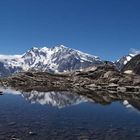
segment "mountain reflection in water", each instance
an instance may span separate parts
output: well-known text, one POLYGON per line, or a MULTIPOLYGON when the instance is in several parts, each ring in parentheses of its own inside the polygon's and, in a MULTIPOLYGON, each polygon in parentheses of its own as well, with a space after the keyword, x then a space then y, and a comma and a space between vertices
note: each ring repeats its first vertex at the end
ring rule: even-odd
POLYGON ((77 105, 81 103, 88 102, 97 103, 103 105, 108 105, 115 101, 120 101, 126 108, 130 108, 134 110, 140 111, 140 95, 132 93, 133 94, 123 93, 125 94, 119 93, 112 93, 103 91, 89 92, 81 92, 75 93, 77 92, 63 91, 56 91, 42 92, 36 91, 34 90, 30 92, 18 91, 8 88, 5 89, 1 88, 0 90, 6 93, 14 94, 18 94, 20 95, 26 100, 30 103, 33 104, 37 103, 43 105, 49 105, 54 107, 61 108, 67 107, 73 105, 77 105))
POLYGON ((122 139, 131 140, 139 140, 140 136, 140 114, 138 113, 140 109, 140 99, 139 94, 129 93, 114 93, 102 91, 90 92, 80 92, 58 91, 51 91, 43 92, 33 91, 29 92, 21 91, 17 91, 13 89, 2 89, 1 87, 0 91, 3 91, 3 95, 0 96, 0 139, 11 140, 9 139, 32 140, 95 140, 118 140, 122 139))
MULTIPOLYGON (((128 108, 140 110, 140 100, 139 96, 135 95, 134 94, 132 99, 132 95, 120 96, 119 94, 109 93, 84 93, 84 95, 81 95, 79 94, 66 91, 60 91, 44 92, 32 91, 30 92, 22 92, 21 94, 25 99, 31 103, 38 103, 42 105, 46 105, 45 104, 56 107, 61 108, 73 105, 76 105, 85 102, 92 102, 99 103, 103 105, 107 105, 115 101, 120 100, 125 107, 128 108), (92 96, 92 97, 89 96, 93 95, 92 96)), ((81 94, 83 94, 82 92, 81 94)))
POLYGON ((61 108, 72 105, 80 104, 80 103, 88 101, 87 99, 82 96, 78 95, 79 94, 74 94, 70 92, 64 91, 60 92, 56 92, 52 91, 53 92, 44 92, 32 91, 30 92, 23 92, 21 93, 24 98, 31 103, 38 103, 42 105, 48 104, 49 105, 56 107, 61 108))

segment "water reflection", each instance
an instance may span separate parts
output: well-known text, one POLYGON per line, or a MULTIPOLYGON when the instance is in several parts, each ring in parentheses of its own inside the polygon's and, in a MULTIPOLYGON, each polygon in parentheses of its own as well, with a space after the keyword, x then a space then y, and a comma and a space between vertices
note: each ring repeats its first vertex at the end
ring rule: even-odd
POLYGON ((7 140, 11 139, 42 140, 48 139, 57 140, 84 140, 82 139, 108 140, 117 139, 115 140, 123 139, 134 140, 139 140, 140 136, 140 114, 134 111, 130 111, 127 109, 136 110, 140 110, 140 99, 139 94, 116 93, 112 93, 103 91, 89 92, 78 92, 58 91, 54 91, 42 92, 34 91, 28 92, 22 91, 18 91, 8 88, 10 89, 0 89, 0 91, 4 92, 4 95, 0 96, 0 139, 4 138, 7 140))
POLYGON ((97 92, 86 92, 79 93, 64 91, 60 91, 44 92, 32 91, 30 92, 21 92, 21 94, 25 99, 31 103, 38 103, 42 105, 46 105, 45 104, 60 108, 63 108, 68 106, 75 105, 85 102, 89 102, 96 103, 103 105, 108 105, 115 101, 119 101, 127 108, 134 110, 140 111, 140 98, 138 94, 133 94, 135 93, 130 94, 124 93, 125 94, 119 93, 113 93, 97 91, 97 92))
POLYGON ((42 105, 46 105, 45 104, 60 108, 66 107, 67 106, 79 104, 83 102, 87 102, 88 100, 84 97, 80 95, 65 91, 57 92, 51 91, 53 92, 44 92, 32 91, 30 92, 23 92, 21 93, 24 98, 31 103, 38 103, 42 105))
POLYGON ((5 93, 16 94, 20 95, 30 103, 33 104, 37 103, 43 105, 48 105, 59 108, 62 108, 73 105, 77 105, 81 103, 88 102, 97 103, 103 105, 108 105, 115 101, 119 101, 127 108, 135 110, 140 111, 140 96, 139 94, 131 93, 133 94, 123 93, 118 93, 106 91, 87 92, 79 92, 61 91, 57 91, 41 92, 33 90, 34 91, 28 92, 20 91, 9 88, 5 88, 1 87, 0 90, 1 91, 5 93))

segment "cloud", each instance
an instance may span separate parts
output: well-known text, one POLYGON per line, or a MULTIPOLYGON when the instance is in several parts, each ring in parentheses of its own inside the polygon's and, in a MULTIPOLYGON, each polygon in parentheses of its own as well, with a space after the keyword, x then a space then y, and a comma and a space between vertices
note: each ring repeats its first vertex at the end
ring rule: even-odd
POLYGON ((140 54, 140 50, 139 50, 132 48, 130 50, 131 53, 136 55, 139 54, 140 54))

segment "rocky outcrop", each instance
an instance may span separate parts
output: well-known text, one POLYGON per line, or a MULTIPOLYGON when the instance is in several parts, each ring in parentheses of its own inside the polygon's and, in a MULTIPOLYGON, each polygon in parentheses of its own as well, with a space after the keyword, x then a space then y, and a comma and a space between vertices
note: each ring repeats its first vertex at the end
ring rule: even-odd
POLYGON ((109 65, 107 64, 105 65, 100 65, 100 66, 88 69, 84 69, 80 71, 75 71, 70 73, 52 74, 45 72, 38 72, 32 71, 24 72, 13 75, 10 77, 3 79, 0 80, 1 85, 5 86, 9 86, 13 87, 17 89, 22 89, 28 91, 35 90, 40 91, 44 91, 65 90, 74 90, 78 91, 83 90, 81 91, 88 90, 93 91, 98 90, 102 90, 107 91, 105 90, 119 91, 119 92, 123 91, 138 92, 140 91, 139 86, 140 88, 140 76, 138 75, 133 74, 131 75, 122 73, 116 69, 113 65, 109 65))

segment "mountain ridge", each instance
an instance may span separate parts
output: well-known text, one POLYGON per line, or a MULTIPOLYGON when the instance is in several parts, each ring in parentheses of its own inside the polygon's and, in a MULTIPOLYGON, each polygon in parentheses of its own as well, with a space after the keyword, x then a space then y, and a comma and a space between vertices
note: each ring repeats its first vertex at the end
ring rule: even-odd
POLYGON ((60 46, 50 47, 52 48, 44 47, 41 48, 33 47, 24 53, 20 55, 0 55, 0 77, 3 77, 8 76, 14 73, 31 70, 40 71, 44 72, 45 71, 52 73, 66 72, 83 69, 88 68, 95 66, 98 66, 105 63, 110 63, 108 64, 114 65, 121 71, 126 64, 135 56, 138 54, 135 52, 129 54, 124 56, 118 60, 114 62, 101 60, 100 57, 89 54, 75 49, 69 48, 63 45, 58 45, 60 46))
POLYGON ((13 73, 16 73, 20 71, 27 71, 31 69, 33 69, 39 71, 46 71, 55 73, 57 72, 61 72, 70 71, 83 68, 86 68, 90 66, 96 65, 103 64, 103 62, 99 57, 85 53, 82 52, 77 50, 66 47, 62 45, 58 46, 57 46, 50 48, 45 47, 41 48, 38 48, 34 47, 29 50, 22 55, 0 55, 0 59, 1 67, 0 73, 1 77, 4 76, 8 76, 13 73))

